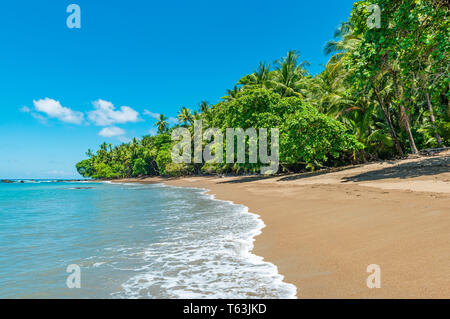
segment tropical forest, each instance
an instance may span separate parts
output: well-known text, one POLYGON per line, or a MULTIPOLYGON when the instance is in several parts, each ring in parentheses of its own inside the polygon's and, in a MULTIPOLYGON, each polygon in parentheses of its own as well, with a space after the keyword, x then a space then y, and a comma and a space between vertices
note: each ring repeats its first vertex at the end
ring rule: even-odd
POLYGON ((135 138, 130 142, 114 146, 103 142, 97 151, 88 150, 86 159, 76 164, 77 171, 86 178, 105 179, 146 176, 176 176, 206 174, 258 174, 262 163, 176 163, 171 160, 171 149, 176 142, 171 137, 172 130, 181 127, 188 128, 193 136, 193 121, 202 121, 203 129, 218 128, 225 133, 226 128, 279 128, 279 173, 300 172, 417 155, 421 150, 450 146, 450 108, 449 49, 450 43, 449 2, 444 0, 372 0, 355 2, 348 21, 342 23, 334 33, 330 29, 330 39, 323 48, 324 54, 330 57, 322 72, 313 76, 307 70, 308 64, 297 50, 289 50, 285 56, 275 61, 255 63, 254 72, 243 76, 232 85, 215 105, 202 100, 197 106, 182 106, 177 114, 178 124, 169 125, 167 116, 161 114, 156 124, 157 134, 135 138), (381 11, 377 21, 375 6, 381 11))

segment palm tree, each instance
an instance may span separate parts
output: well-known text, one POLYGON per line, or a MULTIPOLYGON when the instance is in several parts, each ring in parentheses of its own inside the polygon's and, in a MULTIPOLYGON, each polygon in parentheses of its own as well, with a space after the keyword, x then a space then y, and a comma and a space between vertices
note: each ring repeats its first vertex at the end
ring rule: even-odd
POLYGON ((270 70, 270 64, 268 64, 264 62, 260 62, 257 69, 252 74, 244 76, 244 77, 239 80, 237 84, 241 84, 245 86, 250 85, 260 85, 267 88, 271 87, 272 74, 270 70))
POLYGON ((334 37, 337 39, 328 41, 324 48, 324 55, 334 54, 328 62, 325 71, 320 75, 326 78, 327 85, 325 90, 321 92, 320 102, 323 112, 346 123, 351 123, 359 129, 355 132, 358 137, 368 138, 363 142, 369 142, 369 136, 372 141, 376 138, 385 142, 391 139, 398 153, 403 157, 403 152, 392 122, 389 108, 383 100, 383 94, 388 95, 392 88, 386 81, 385 71, 381 71, 372 81, 370 87, 373 94, 373 98, 380 107, 382 111, 388 130, 372 130, 372 124, 377 121, 376 112, 365 97, 368 93, 358 94, 354 93, 350 95, 346 94, 347 87, 351 86, 350 76, 355 74, 355 70, 349 66, 347 62, 352 52, 359 50, 361 41, 361 37, 354 34, 352 25, 344 21, 335 32, 334 37), (390 138, 384 134, 389 131, 390 138), (380 80, 385 82, 380 85, 380 80), (347 121, 351 116, 352 120, 347 121))
POLYGON ((212 121, 214 116, 212 106, 211 107, 207 101, 201 101, 199 105, 199 107, 201 114, 195 119, 198 120, 203 120, 205 125, 209 127, 209 125, 212 121))
POLYGON ((196 121, 201 120, 201 112, 199 112, 195 110, 193 112, 192 119, 190 120, 196 121))
POLYGON ((323 51, 325 55, 333 54, 339 59, 344 56, 350 51, 354 50, 357 46, 361 39, 354 35, 352 26, 348 22, 344 22, 335 30, 334 37, 337 40, 332 40, 328 41, 324 47, 323 51))
POLYGON ((160 114, 158 121, 153 125, 156 126, 157 126, 159 134, 160 134, 164 133, 167 129, 168 126, 167 119, 163 114, 160 114))
MULTIPOLYGON (((322 111, 328 115, 336 118, 340 117, 342 113, 350 110, 355 107, 361 109, 361 107, 357 105, 359 102, 351 96, 346 95, 349 82, 348 79, 352 72, 346 64, 350 53, 356 49, 361 40, 353 35, 351 24, 344 22, 338 27, 334 34, 335 40, 328 41, 323 50, 325 55, 334 54, 328 62, 324 71, 319 77, 324 81, 323 91, 319 93, 321 106, 322 111)), ((362 101, 363 106, 366 101, 362 101)))
POLYGON ((264 86, 268 86, 268 84, 270 81, 271 76, 270 69, 270 64, 264 62, 260 62, 258 67, 254 73, 254 75, 256 79, 256 83, 264 86))
POLYGON ((199 104, 199 108, 202 113, 204 113, 208 112, 209 108, 209 103, 206 101, 202 100, 199 104))
POLYGON ((274 62, 276 66, 275 68, 276 72, 274 74, 274 86, 280 93, 284 97, 293 96, 304 97, 300 92, 302 84, 302 80, 309 74, 304 67, 310 64, 305 61, 299 63, 299 53, 294 50, 289 50, 286 57, 283 58, 274 62))
POLYGON ((191 112, 188 108, 184 107, 182 107, 178 113, 177 117, 179 122, 185 126, 186 127, 188 127, 190 123, 191 123, 193 118, 191 112))
POLYGON ((227 96, 222 97, 222 99, 227 100, 234 100, 237 96, 237 95, 242 89, 243 88, 238 86, 239 82, 238 84, 235 84, 232 90, 227 90, 227 96))

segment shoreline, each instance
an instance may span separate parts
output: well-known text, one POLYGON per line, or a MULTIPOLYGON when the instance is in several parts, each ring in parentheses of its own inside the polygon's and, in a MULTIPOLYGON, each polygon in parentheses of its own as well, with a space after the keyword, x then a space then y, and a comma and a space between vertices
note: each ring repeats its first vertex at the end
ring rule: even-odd
MULTIPOLYGON (((298 299, 297 294, 298 288, 294 284, 286 282, 284 275, 280 273, 278 268, 276 264, 267 260, 263 256, 256 254, 254 250, 257 237, 263 233, 263 229, 267 227, 260 215, 256 213, 250 211, 249 207, 242 204, 239 204, 227 199, 218 199, 215 194, 211 193, 209 189, 200 187, 168 185, 167 183, 162 182, 166 186, 171 187, 193 189, 199 190, 203 196, 205 196, 214 201, 225 202, 237 207, 239 206, 243 208, 242 213, 245 214, 251 215, 260 225, 250 232, 249 245, 246 249, 246 253, 249 259, 253 260, 257 259, 261 262, 267 263, 274 267, 276 280, 278 286, 283 285, 291 286, 293 291, 286 299, 298 299)), ((161 182, 154 182, 150 182, 150 184, 158 184, 161 182)))
POLYGON ((294 284, 297 288, 297 298, 450 298, 450 151, 436 156, 367 164, 339 169, 328 173, 321 172, 280 176, 203 177, 124 179, 112 182, 159 183, 174 186, 207 189, 206 194, 214 195, 216 199, 228 201, 248 207, 248 211, 259 216, 265 225, 261 234, 256 236, 252 253, 275 265, 286 283, 294 284), (365 283, 369 274, 366 270, 369 264, 380 264, 382 283, 380 289, 369 289, 365 283))

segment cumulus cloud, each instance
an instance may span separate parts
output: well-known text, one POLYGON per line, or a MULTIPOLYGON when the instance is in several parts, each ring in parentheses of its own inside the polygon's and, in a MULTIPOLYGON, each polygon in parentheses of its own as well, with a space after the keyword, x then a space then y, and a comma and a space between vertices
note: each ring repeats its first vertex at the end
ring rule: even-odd
POLYGON ((107 137, 123 136, 125 134, 125 130, 122 129, 118 127, 112 126, 108 127, 106 127, 102 129, 99 133, 100 136, 107 137))
MULTIPOLYGON (((81 124, 84 119, 84 114, 80 112, 71 110, 70 108, 65 107, 60 104, 60 102, 49 98, 44 98, 46 99, 34 100, 33 99, 33 103, 36 111, 41 112, 52 118, 56 118, 63 122, 75 124, 81 124)), ((30 108, 22 108, 22 111, 25 111, 30 108)))
POLYGON ((105 126, 114 124, 118 123, 122 124, 130 122, 135 122, 139 121, 139 113, 131 108, 127 106, 121 106, 119 110, 116 110, 114 106, 111 102, 99 99, 99 100, 93 102, 95 110, 87 113, 90 120, 99 126, 105 126))

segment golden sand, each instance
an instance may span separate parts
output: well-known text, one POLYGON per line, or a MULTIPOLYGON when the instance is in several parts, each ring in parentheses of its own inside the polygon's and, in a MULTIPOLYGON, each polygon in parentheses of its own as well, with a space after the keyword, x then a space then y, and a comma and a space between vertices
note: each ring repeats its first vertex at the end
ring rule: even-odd
POLYGON ((247 206, 251 212, 259 214, 267 226, 256 239, 254 253, 277 265, 280 273, 285 276, 285 281, 297 285, 299 298, 450 298, 450 151, 436 156, 347 167, 333 172, 322 172, 271 177, 193 177, 174 179, 154 178, 121 180, 148 183, 163 182, 169 185, 207 188, 218 199, 230 200, 247 206), (381 266, 381 288, 368 288, 366 282, 368 276, 367 267, 370 263, 381 266))

